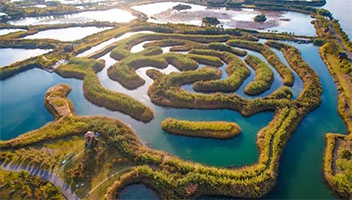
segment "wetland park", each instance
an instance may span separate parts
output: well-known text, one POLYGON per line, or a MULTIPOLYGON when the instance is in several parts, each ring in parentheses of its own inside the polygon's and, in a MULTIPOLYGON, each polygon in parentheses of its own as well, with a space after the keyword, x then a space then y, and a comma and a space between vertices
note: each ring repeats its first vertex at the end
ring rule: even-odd
POLYGON ((240 198, 291 199, 352 199, 352 82, 351 1, 314 0, 306 1, 251 0, 109 1, 47 1, 25 0, 21 1, 1 1, 0 6, 0 98, 0 195, 1 199, 232 199, 240 198))

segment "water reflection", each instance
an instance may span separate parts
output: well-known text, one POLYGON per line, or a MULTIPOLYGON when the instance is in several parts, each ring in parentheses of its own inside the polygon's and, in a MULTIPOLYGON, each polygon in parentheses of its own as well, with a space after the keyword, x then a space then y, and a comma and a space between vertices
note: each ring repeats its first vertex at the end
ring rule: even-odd
POLYGON ((41 31, 33 35, 30 35, 23 38, 25 39, 52 39, 64 41, 72 41, 84 38, 84 37, 109 29, 111 29, 111 27, 69 27, 71 28, 53 29, 49 30, 41 31))
POLYGON ((270 31, 287 32, 294 33, 297 35, 307 35, 312 36, 316 35, 314 27, 310 22, 312 20, 309 15, 295 12, 267 11, 268 10, 238 9, 216 8, 197 5, 193 4, 189 4, 192 8, 187 10, 177 11, 171 8, 180 2, 164 2, 162 3, 155 3, 137 6, 133 6, 132 8, 145 14, 149 17, 148 22, 161 23, 181 23, 201 26, 203 17, 214 17, 218 18, 224 28, 243 28, 270 31), (259 22, 254 22, 253 18, 260 13, 264 13, 267 17, 267 21, 263 23, 259 22), (300 26, 296 27, 298 23, 300 26))
POLYGON ((97 21, 103 21, 123 23, 128 22, 137 18, 130 13, 130 12, 123 10, 115 8, 116 9, 112 9, 103 11, 87 11, 75 14, 62 15, 58 16, 34 17, 27 17, 23 19, 13 21, 9 21, 10 24, 19 26, 20 25, 31 25, 52 24, 75 23, 83 23, 97 21))
POLYGON ((52 50, 44 49, 25 49, 5 48, 0 48, 0 67, 2 67, 7 66, 16 62, 19 61, 27 59, 31 57, 33 57, 47 53, 52 50))

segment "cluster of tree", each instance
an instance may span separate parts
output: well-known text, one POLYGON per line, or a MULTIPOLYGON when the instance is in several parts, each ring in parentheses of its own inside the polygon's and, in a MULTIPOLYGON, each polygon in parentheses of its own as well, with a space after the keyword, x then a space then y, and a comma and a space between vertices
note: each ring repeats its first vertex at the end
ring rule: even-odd
POLYGON ((264 22, 268 19, 266 17, 263 13, 258 15, 257 14, 254 18, 254 21, 257 22, 264 22))
POLYGON ((202 19, 202 23, 206 25, 215 26, 221 23, 220 22, 216 17, 205 17, 203 18, 202 19))
POLYGON ((175 6, 173 6, 173 9, 178 11, 190 9, 193 8, 189 5, 183 4, 179 4, 175 6))
POLYGON ((221 58, 227 64, 226 71, 228 75, 229 75, 227 79, 222 80, 200 81, 195 83, 193 87, 196 91, 209 92, 231 92, 236 91, 246 78, 249 76, 250 72, 247 68, 242 60, 233 54, 226 51, 225 52, 210 50, 202 50, 196 49, 191 51, 191 53, 205 55, 215 55, 221 58))
POLYGON ((209 138, 224 139, 233 137, 239 134, 241 130, 239 126, 235 123, 223 122, 203 122, 197 121, 195 122, 183 120, 179 120, 171 118, 166 118, 168 119, 163 120, 161 125, 163 130, 172 133, 177 134, 194 137, 202 137, 209 138))
POLYGON ((27 171, 13 172, 9 172, 0 170, 0 195, 2 199, 47 199, 60 200, 64 200, 65 198, 55 186, 48 182, 38 177, 30 175, 27 171))
POLYGON ((40 7, 42 8, 31 6, 18 6, 16 2, 2 2, 1 7, 1 12, 3 12, 7 14, 12 20, 21 18, 26 17, 35 17, 42 16, 59 15, 75 13, 79 11, 76 7, 72 5, 62 4, 59 2, 55 2, 55 4, 48 2, 46 7, 40 7))
POLYGON ((331 189, 340 196, 345 199, 351 198, 352 179, 351 175, 352 171, 351 167, 352 159, 352 148, 351 150, 352 139, 351 134, 347 136, 345 135, 328 133, 326 136, 327 144, 324 155, 324 177, 328 184, 331 189), (335 158, 334 154, 338 154, 335 158), (341 142, 337 142, 338 139, 341 142))

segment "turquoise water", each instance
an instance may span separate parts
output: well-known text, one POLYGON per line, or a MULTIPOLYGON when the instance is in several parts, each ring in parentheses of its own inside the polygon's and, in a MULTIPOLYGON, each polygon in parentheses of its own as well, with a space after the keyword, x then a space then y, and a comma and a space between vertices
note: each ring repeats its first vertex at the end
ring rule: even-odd
POLYGON ((159 199, 158 195, 152 190, 144 185, 145 184, 135 184, 128 186, 122 190, 120 196, 119 194, 119 199, 124 200, 128 200, 126 199, 132 200, 130 199, 137 200, 158 199, 159 199), (136 192, 137 191, 139 192, 136 192))
MULTIPOLYGON (((117 83, 108 79, 106 72, 107 67, 116 62, 107 55, 102 57, 106 62, 106 68, 98 74, 99 79, 104 86, 115 91, 124 92, 133 96, 153 108, 156 117, 147 124, 136 121, 126 115, 116 112, 109 111, 104 108, 95 106, 84 98, 82 88, 82 81, 71 79, 64 79, 57 75, 36 69, 32 69, 5 80, 1 81, 1 132, 0 137, 4 140, 12 138, 24 132, 38 128, 54 119, 46 109, 43 103, 45 92, 48 88, 59 83, 69 83, 73 88, 69 97, 75 106, 75 110, 78 115, 102 115, 117 118, 130 125, 136 132, 144 144, 153 148, 166 151, 181 158, 214 166, 241 166, 254 163, 258 158, 258 153, 255 143, 256 133, 272 120, 273 113, 265 112, 246 118, 242 116, 237 112, 228 110, 200 110, 165 108, 152 104, 145 91, 152 81, 146 77, 144 68, 137 71, 146 81, 145 85, 133 91, 129 91, 123 88, 117 83), (238 123, 242 129, 242 133, 233 139, 225 140, 219 140, 185 137, 168 134, 161 130, 160 123, 166 116, 181 119, 210 121, 215 120, 230 121, 238 123)), ((322 103, 320 107, 308 115, 294 133, 288 143, 281 160, 277 185, 267 197, 284 199, 311 198, 327 199, 333 198, 324 184, 322 176, 322 160, 325 143, 324 135, 329 131, 346 133, 346 128, 337 113, 337 97, 336 86, 322 61, 318 53, 318 48, 310 45, 300 45, 294 44, 302 51, 304 59, 318 72, 323 85, 322 103)), ((164 70, 165 74, 176 70, 170 66, 164 70)), ((142 193, 143 189, 137 189, 131 186, 131 190, 142 193)))
POLYGON ((45 93, 50 87, 62 82, 70 84, 76 90, 81 87, 81 81, 70 79, 63 79, 55 74, 50 74, 39 69, 33 69, 21 73, 9 79, 4 80, 0 82, 0 98, 1 102, 0 109, 0 139, 5 140, 13 138, 28 131, 39 128, 54 119, 44 106, 44 97, 45 93))

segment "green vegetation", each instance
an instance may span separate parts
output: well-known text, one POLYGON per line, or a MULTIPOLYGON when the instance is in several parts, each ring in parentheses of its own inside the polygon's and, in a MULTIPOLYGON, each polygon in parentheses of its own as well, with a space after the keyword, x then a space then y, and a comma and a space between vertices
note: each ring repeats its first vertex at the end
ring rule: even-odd
POLYGON ((202 19, 202 23, 206 25, 215 26, 221 23, 220 22, 216 17, 205 17, 203 18, 202 19))
POLYGON ((56 187, 40 178, 35 176, 29 175, 27 171, 11 172, 0 170, 0 195, 2 199, 45 199, 62 200, 66 199, 64 198, 56 187))
MULTIPOLYGON (((85 97, 90 101, 96 105, 103 106, 108 109, 115 111, 119 111, 123 113, 127 114, 136 119, 141 121, 146 122, 150 121, 153 117, 153 111, 140 102, 129 96, 125 94, 117 92, 113 92, 109 90, 102 87, 96 75, 96 73, 104 67, 103 62, 97 61, 93 59, 81 58, 74 58, 65 65, 59 67, 56 71, 59 74, 64 77, 77 78, 83 80, 83 88, 85 97)), ((138 65, 138 62, 135 63, 138 65)))
POLYGON ((352 195, 352 157, 351 159, 352 153, 352 139, 351 134, 347 136, 346 135, 336 134, 330 133, 326 135, 327 145, 324 156, 324 177, 331 189, 343 199, 349 199, 352 195))
POLYGON ((46 7, 41 8, 32 6, 28 6, 22 5, 17 6, 15 5, 19 3, 13 2, 2 2, 1 7, 1 11, 5 11, 8 16, 13 20, 14 19, 18 19, 24 17, 34 17, 50 15, 56 15, 74 13, 78 11, 76 7, 72 5, 62 4, 59 2, 55 2, 51 1, 53 2, 48 2, 46 3, 46 7))
POLYGON ((46 107, 56 119, 70 115, 71 116, 74 114, 73 107, 72 103, 66 99, 66 97, 71 90, 70 86, 66 84, 62 84, 49 88, 49 89, 46 94, 45 99, 44 98, 46 107))
POLYGON ((239 126, 235 123, 223 122, 199 122, 201 121, 194 122, 182 120, 179 120, 171 118, 168 118, 163 121, 161 125, 163 130, 168 131, 166 132, 182 135, 194 137, 216 138, 217 139, 225 139, 233 137, 239 134, 241 130, 239 126))
POLYGON ((198 68, 198 63, 192 59, 189 58, 181 55, 180 54, 172 53, 165 53, 164 56, 167 62, 172 65, 174 66, 181 71, 188 70, 194 70, 198 68))
POLYGON ((269 89, 271 85, 274 80, 274 76, 273 73, 267 64, 257 57, 256 57, 252 55, 248 55, 245 60, 247 64, 251 66, 256 72, 256 76, 254 81, 248 84, 245 88, 245 93, 249 95, 257 95, 269 89))
POLYGON ((223 64, 219 58, 212 56, 208 55, 206 56, 202 55, 192 54, 192 51, 190 55, 189 53, 187 56, 192 59, 198 62, 198 63, 208 65, 217 67, 221 67, 223 64))
POLYGON ((249 76, 250 72, 247 68, 242 60, 236 56, 230 53, 226 52, 222 52, 210 50, 201 50, 195 49, 190 52, 194 54, 207 55, 215 55, 223 60, 227 64, 226 71, 228 75, 229 75, 227 79, 223 80, 200 81, 199 81, 194 84, 194 88, 196 91, 207 92, 231 92, 236 91, 246 78, 249 76))
POLYGON ((254 21, 257 22, 264 22, 268 19, 266 17, 263 13, 258 15, 257 14, 254 18, 254 21))
POLYGON ((267 60, 278 72, 283 79, 284 84, 288 86, 292 86, 294 82, 294 78, 293 74, 290 70, 285 64, 281 62, 278 56, 267 46, 260 43, 250 42, 252 41, 236 40, 229 40, 227 43, 228 45, 233 46, 239 47, 255 51, 261 53, 267 60))
POLYGON ((173 6, 173 9, 178 11, 190 9, 193 8, 191 6, 184 4, 179 4, 175 6, 173 6))
POLYGON ((247 52, 242 50, 236 49, 224 44, 220 43, 210 43, 209 46, 210 48, 215 50, 224 51, 234 54, 238 56, 246 56, 247 52))
POLYGON ((111 66, 108 70, 108 74, 111 79, 119 82, 124 87, 132 90, 137 88, 145 83, 146 82, 135 73, 135 70, 142 67, 151 66, 158 68, 165 68, 168 66, 168 62, 165 60, 163 56, 145 56, 136 54, 127 57, 119 62, 111 66))

